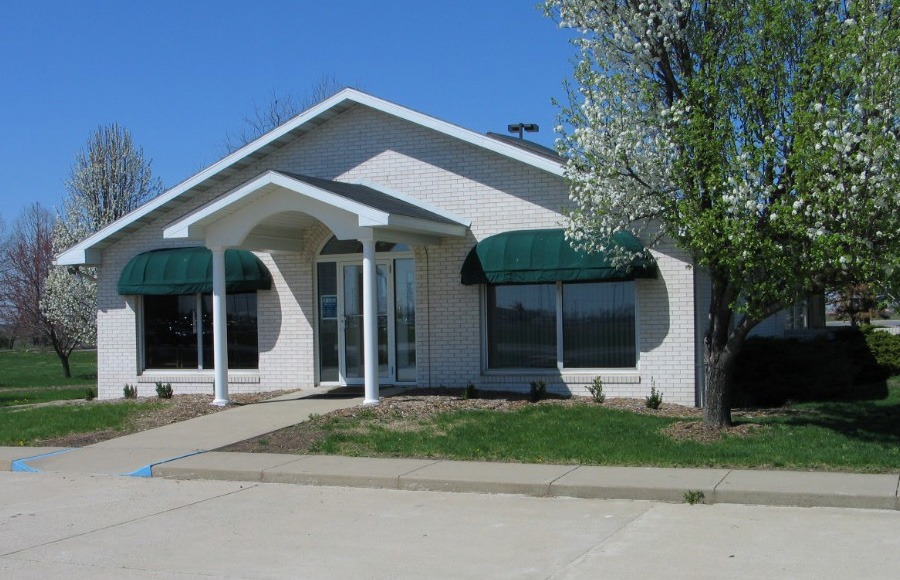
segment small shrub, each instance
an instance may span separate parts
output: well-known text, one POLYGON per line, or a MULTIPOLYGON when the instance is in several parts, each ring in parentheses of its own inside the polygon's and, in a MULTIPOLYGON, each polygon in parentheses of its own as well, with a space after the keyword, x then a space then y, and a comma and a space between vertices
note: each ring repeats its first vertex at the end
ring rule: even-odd
POLYGON ((865 341, 869 349, 877 364, 884 369, 886 373, 893 375, 900 374, 900 335, 893 335, 886 331, 876 330, 873 326, 864 330, 865 341))
POLYGON ((530 402, 537 402, 546 397, 546 384, 544 380, 539 380, 530 382, 530 402))
POLYGON ((123 390, 124 398, 129 399, 137 399, 137 386, 135 385, 125 384, 123 390))
POLYGON ((156 382, 156 391, 158 398, 163 399, 171 399, 173 395, 173 391, 172 387, 170 383, 166 383, 156 382))
POLYGON ((472 382, 469 382, 465 388, 463 392, 462 398, 465 400, 474 399, 478 399, 478 391, 472 382))
POLYGON ((651 395, 645 398, 645 407, 652 409, 658 409, 663 401, 663 394, 661 391, 657 391, 655 387, 655 382, 651 377, 651 395))
POLYGON ((691 505, 701 504, 704 503, 705 495, 703 491, 699 490, 689 490, 684 493, 683 499, 684 503, 687 503, 691 505))
POLYGON ((85 400, 87 401, 91 401, 95 399, 97 395, 97 393, 96 388, 90 387, 85 389, 85 400))
POLYGON ((605 400, 605 395, 603 389, 602 381, 601 377, 598 376, 593 379, 592 385, 588 386, 587 388, 591 395, 594 402, 599 403, 603 403, 605 400))

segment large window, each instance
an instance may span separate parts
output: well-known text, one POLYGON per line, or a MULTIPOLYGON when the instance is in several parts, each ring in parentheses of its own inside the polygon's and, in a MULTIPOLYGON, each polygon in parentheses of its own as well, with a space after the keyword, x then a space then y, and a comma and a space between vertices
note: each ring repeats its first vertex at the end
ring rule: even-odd
POLYGON ((488 367, 495 369, 534 368, 634 368, 637 362, 635 315, 635 288, 633 282, 606 282, 602 283, 570 283, 487 286, 488 367))
POLYGON ((554 285, 536 285, 488 286, 488 339, 490 367, 495 368, 557 368, 556 309, 556 290, 554 285))
MULTIPOLYGON (((143 297, 143 337, 145 369, 213 369, 212 295, 191 295, 163 296, 148 295, 143 297)), ((258 364, 257 296, 255 292, 226 295, 228 354, 229 369, 256 369, 258 364)))

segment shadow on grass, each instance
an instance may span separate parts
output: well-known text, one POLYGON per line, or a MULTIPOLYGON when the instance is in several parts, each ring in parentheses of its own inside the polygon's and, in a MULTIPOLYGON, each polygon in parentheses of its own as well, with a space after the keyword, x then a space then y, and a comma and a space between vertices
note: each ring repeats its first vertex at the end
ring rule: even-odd
POLYGON ((846 437, 866 442, 879 443, 885 445, 900 445, 900 402, 877 402, 870 400, 856 400, 852 402, 833 401, 810 404, 806 413, 802 412, 787 419, 783 424, 795 426, 808 426, 824 428, 841 434, 846 437))

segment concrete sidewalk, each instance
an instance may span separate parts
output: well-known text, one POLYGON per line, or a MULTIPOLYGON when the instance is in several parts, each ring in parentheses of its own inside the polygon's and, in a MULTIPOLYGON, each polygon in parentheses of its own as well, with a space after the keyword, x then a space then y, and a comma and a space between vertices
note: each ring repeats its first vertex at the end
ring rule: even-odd
POLYGON ((649 500, 683 502, 686 492, 701 492, 705 503, 729 503, 792 506, 844 507, 899 510, 900 474, 866 474, 712 469, 671 469, 447 461, 433 460, 210 452, 210 450, 296 424, 312 415, 361 404, 363 398, 316 392, 291 394, 76 449, 52 448, 0 447, 0 470, 94 474, 258 482, 268 482, 372 488, 492 493, 607 499, 649 500))
POLYGON ((308 391, 304 393, 293 393, 254 404, 241 406, 161 427, 124 436, 76 449, 54 448, 0 448, 0 470, 78 473, 116 475, 151 476, 151 466, 214 449, 296 424, 305 420, 312 414, 322 414, 342 408, 360 405, 363 398, 308 391))
POLYGON ((418 459, 368 458, 313 455, 301 456, 276 454, 211 452, 157 465, 152 470, 153 476, 170 478, 283 483, 409 490, 496 493, 600 499, 620 499, 683 502, 687 491, 703 492, 703 503, 730 503, 755 505, 858 508, 899 510, 898 489, 900 474, 868 474, 710 469, 637 468, 451 461, 418 459))

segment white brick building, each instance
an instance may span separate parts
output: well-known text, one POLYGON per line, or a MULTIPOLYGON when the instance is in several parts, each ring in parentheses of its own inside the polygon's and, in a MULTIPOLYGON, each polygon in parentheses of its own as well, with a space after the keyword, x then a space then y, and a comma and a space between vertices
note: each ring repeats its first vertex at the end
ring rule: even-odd
POLYGON ((141 395, 151 394, 156 381, 171 382, 176 392, 216 392, 221 401, 234 392, 365 383, 370 402, 381 384, 521 389, 540 379, 553 391, 583 394, 595 376, 602 377, 607 395, 642 397, 650 393, 651 379, 671 403, 694 404, 698 401, 698 352, 703 300, 689 258, 672 247, 654 250, 654 277, 610 269, 600 274, 553 273, 547 257, 505 255, 499 269, 533 263, 525 275, 529 284, 460 283, 463 265, 470 253, 522 231, 556 240, 568 199, 560 160, 551 153, 510 138, 481 135, 353 90, 345 90, 223 159, 59 256, 60 264, 90 263, 100 265, 98 327, 99 397, 120 397, 125 384, 137 384, 141 395))

